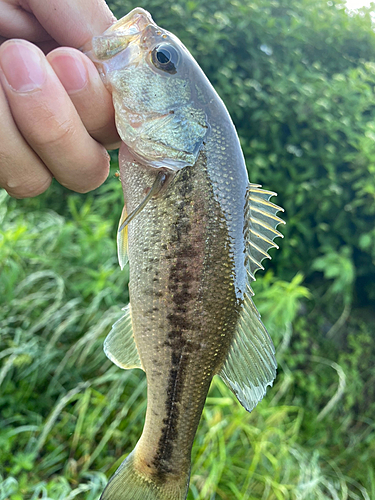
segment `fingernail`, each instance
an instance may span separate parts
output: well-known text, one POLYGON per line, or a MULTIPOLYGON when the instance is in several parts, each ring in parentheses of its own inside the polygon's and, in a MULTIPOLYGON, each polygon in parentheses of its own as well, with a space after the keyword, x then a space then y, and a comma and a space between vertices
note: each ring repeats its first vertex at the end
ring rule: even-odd
POLYGON ((44 63, 37 49, 30 44, 19 42, 12 42, 2 47, 0 58, 0 64, 4 75, 8 83, 13 90, 17 92, 28 92, 40 88, 43 84, 46 78, 44 63))
POLYGON ((62 53, 60 54, 56 54, 50 61, 51 64, 57 76, 68 93, 73 93, 83 89, 88 82, 88 74, 85 66, 79 58, 69 54, 62 53))

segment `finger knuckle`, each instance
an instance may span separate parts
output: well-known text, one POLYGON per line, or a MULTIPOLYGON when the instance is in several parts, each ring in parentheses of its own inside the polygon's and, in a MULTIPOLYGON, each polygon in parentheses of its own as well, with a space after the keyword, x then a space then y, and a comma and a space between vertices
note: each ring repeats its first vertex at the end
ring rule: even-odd
POLYGON ((58 147, 62 145, 65 147, 74 140, 75 132, 75 127, 71 120, 68 120, 60 122, 56 120, 55 116, 50 115, 48 118, 35 123, 28 133, 28 141, 38 150, 42 150, 46 148, 50 149, 54 147, 58 147))

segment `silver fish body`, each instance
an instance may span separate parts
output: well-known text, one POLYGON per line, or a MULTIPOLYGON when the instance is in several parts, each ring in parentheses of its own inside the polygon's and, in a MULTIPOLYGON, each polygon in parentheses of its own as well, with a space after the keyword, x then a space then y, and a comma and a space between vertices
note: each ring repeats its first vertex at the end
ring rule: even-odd
POLYGON ((123 368, 140 367, 147 373, 148 403, 144 429, 138 444, 110 481, 102 498, 113 500, 184 500, 187 495, 190 470, 190 452, 212 376, 219 373, 249 412, 264 395, 267 386, 272 384, 276 371, 273 345, 253 304, 250 284, 278 234, 276 227, 281 221, 275 214, 281 209, 268 200, 274 194, 249 183, 244 160, 236 132, 225 106, 191 55, 176 37, 155 25, 147 11, 136 9, 94 40, 87 53, 93 59, 112 93, 116 112, 117 127, 124 144, 120 150, 120 170, 125 202, 118 242, 120 265, 124 265, 128 257, 130 276, 129 289, 130 303, 123 317, 114 326, 105 343, 105 350, 109 358, 123 368))

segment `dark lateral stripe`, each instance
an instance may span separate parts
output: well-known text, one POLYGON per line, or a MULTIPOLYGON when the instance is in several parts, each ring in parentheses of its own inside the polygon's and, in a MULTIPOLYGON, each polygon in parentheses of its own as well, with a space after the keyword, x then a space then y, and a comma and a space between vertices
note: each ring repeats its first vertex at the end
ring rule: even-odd
MULTIPOLYGON (((173 259, 174 265, 171 266, 168 281, 168 287, 172 300, 172 311, 167 317, 169 324, 168 338, 165 343, 171 350, 171 367, 168 377, 167 395, 165 403, 165 411, 167 416, 163 421, 164 426, 161 430, 161 435, 153 462, 156 471, 156 478, 162 482, 167 474, 171 471, 171 460, 176 440, 178 436, 178 428, 180 417, 179 403, 181 402, 189 359, 188 353, 200 347, 187 342, 186 334, 192 327, 186 314, 188 305, 193 299, 190 291, 197 278, 189 268, 187 257, 192 258, 195 249, 190 247, 188 243, 192 228, 187 214, 185 201, 181 201, 176 207, 176 219, 171 236, 171 253, 167 258, 173 259)), ((181 200, 185 200, 191 188, 190 169, 186 168, 180 172, 179 193, 181 200)))

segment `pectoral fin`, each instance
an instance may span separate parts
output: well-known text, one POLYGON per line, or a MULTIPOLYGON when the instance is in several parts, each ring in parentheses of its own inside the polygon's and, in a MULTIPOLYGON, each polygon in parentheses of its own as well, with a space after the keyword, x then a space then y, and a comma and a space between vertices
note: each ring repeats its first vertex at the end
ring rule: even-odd
POLYGON ((117 246, 119 264, 122 270, 128 261, 128 231, 127 226, 144 208, 152 197, 158 195, 170 176, 170 174, 161 169, 158 173, 152 186, 147 194, 140 204, 128 215, 125 204, 120 218, 117 237, 117 246))
POLYGON ((243 309, 238 322, 236 332, 226 361, 219 374, 247 411, 251 411, 265 395, 267 386, 272 386, 276 373, 277 366, 274 347, 271 339, 261 321, 260 316, 252 300, 251 296, 252 292, 249 286, 244 298, 243 309))
POLYGON ((125 369, 136 368, 142 368, 137 348, 135 343, 132 324, 130 304, 128 304, 124 309, 124 314, 113 326, 104 343, 104 351, 107 357, 115 364, 121 368, 125 369))
POLYGON ((155 196, 159 194, 162 188, 165 184, 170 174, 163 170, 160 170, 158 173, 152 186, 148 193, 139 205, 128 215, 122 221, 119 226, 118 232, 122 232, 126 227, 144 208, 153 196, 155 196))
POLYGON ((128 261, 128 231, 126 225, 120 232, 120 228, 123 224, 127 217, 126 205, 124 206, 122 212, 119 223, 119 229, 117 235, 117 247, 118 259, 121 270, 124 268, 128 261))

